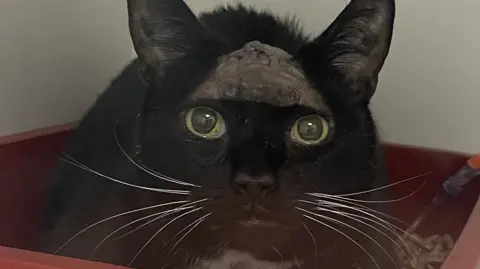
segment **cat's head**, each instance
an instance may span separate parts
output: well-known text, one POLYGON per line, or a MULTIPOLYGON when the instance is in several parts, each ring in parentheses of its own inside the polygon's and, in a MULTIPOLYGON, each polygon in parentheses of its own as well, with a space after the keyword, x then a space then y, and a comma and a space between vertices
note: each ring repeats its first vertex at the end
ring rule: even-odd
MULTIPOLYGON (((379 74, 389 50, 392 34, 395 9, 393 0, 352 0, 324 32, 293 53, 253 39, 242 47, 232 47, 228 39, 216 35, 201 24, 182 0, 132 0, 128 2, 130 32, 139 60, 142 75, 149 88, 139 127, 135 132, 138 137, 137 160, 147 167, 170 178, 157 181, 156 186, 166 189, 187 191, 188 196, 172 195, 168 199, 209 200, 196 203, 188 223, 201 218, 203 240, 233 241, 235 248, 249 251, 256 254, 278 248, 281 252, 295 244, 297 237, 307 241, 312 236, 329 240, 327 235, 321 231, 318 220, 338 226, 335 222, 314 214, 327 215, 325 211, 344 210, 341 205, 352 206, 344 197, 360 192, 367 193, 363 198, 374 199, 376 192, 367 191, 387 182, 379 176, 382 164, 379 158, 377 133, 368 106, 377 86, 379 74)), ((188 249, 192 241, 186 240, 183 247, 188 249)), ((339 219, 333 211, 330 218, 339 219)))

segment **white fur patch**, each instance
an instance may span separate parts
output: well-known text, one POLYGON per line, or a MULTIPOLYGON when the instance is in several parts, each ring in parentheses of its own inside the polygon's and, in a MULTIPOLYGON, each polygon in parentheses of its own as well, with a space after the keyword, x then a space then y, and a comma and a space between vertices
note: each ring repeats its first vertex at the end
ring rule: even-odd
POLYGON ((301 261, 298 260, 277 262, 257 259, 249 253, 230 249, 226 249, 217 259, 210 259, 198 260, 195 264, 191 269, 292 269, 297 268, 301 265, 301 261))

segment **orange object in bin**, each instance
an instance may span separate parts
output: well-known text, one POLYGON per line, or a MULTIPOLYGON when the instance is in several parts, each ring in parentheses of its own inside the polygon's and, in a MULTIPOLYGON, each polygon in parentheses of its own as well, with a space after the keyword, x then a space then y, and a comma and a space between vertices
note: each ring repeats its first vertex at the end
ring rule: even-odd
POLYGON ((469 166, 475 169, 480 169, 480 153, 470 158, 467 162, 469 166))

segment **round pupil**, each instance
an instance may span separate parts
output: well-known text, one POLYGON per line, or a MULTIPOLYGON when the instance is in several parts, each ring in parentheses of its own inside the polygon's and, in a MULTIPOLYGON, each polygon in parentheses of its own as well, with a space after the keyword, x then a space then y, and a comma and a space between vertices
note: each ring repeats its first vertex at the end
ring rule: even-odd
POLYGON ((321 138, 323 133, 323 126, 322 121, 320 118, 316 117, 308 117, 301 120, 300 121, 298 125, 298 133, 302 139, 306 140, 307 141, 315 141, 321 138))
POLYGON ((204 134, 209 133, 215 127, 217 120, 215 113, 215 112, 209 109, 203 108, 197 108, 192 114, 192 120, 191 118, 192 125, 197 132, 204 134))

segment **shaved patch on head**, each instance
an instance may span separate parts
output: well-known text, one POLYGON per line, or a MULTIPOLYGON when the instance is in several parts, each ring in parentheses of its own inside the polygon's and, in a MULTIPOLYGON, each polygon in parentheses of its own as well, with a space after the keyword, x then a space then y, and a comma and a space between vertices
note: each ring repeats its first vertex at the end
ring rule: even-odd
POLYGON ((191 96, 191 100, 206 99, 222 99, 242 101, 261 102, 277 106, 284 107, 299 105, 312 108, 320 111, 324 111, 328 110, 319 92, 310 85, 299 66, 292 60, 292 56, 285 51, 281 49, 261 43, 257 41, 253 41, 246 44, 243 48, 233 52, 228 55, 221 57, 218 65, 209 78, 199 86, 191 96))

